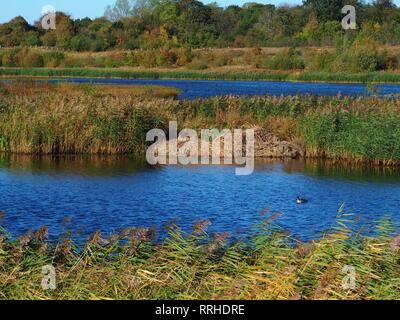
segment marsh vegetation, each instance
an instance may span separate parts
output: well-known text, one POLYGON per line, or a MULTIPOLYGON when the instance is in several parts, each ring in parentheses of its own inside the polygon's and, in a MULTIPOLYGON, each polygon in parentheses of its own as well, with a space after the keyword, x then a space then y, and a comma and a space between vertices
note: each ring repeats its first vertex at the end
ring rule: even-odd
POLYGON ((376 97, 326 97, 304 96, 276 97, 269 96, 251 97, 225 96, 187 101, 173 99, 177 93, 175 89, 143 87, 125 87, 61 84, 57 85, 22 82, 1 86, 0 109, 0 151, 5 152, 37 154, 91 153, 100 154, 141 154, 146 148, 146 134, 150 129, 159 128, 167 131, 169 121, 178 121, 180 128, 193 128, 199 130, 203 128, 261 128, 276 135, 282 139, 294 142, 305 147, 307 157, 313 157, 387 165, 397 165, 400 160, 400 124, 399 117, 400 103, 398 99, 380 99, 376 97))
POLYGON ((103 235, 100 230, 94 233, 84 245, 76 245, 69 238, 68 234, 61 236, 58 244, 47 241, 47 228, 43 227, 13 240, 5 230, 0 228, 0 298, 6 299, 249 299, 398 299, 400 295, 400 279, 398 258, 400 241, 398 236, 393 236, 390 220, 382 220, 374 230, 360 229, 350 215, 340 213, 335 226, 324 232, 322 238, 306 243, 298 241, 274 222, 281 214, 264 211, 265 220, 255 228, 252 237, 245 239, 231 239, 228 234, 207 234, 208 221, 200 221, 194 225, 191 233, 186 233, 173 225, 166 226, 169 234, 162 242, 156 241, 155 229, 128 228, 117 234, 103 235), (43 276, 42 269, 46 265, 55 266, 56 290, 44 290, 41 286, 43 276), (353 268, 354 283, 350 282, 347 268, 353 268))

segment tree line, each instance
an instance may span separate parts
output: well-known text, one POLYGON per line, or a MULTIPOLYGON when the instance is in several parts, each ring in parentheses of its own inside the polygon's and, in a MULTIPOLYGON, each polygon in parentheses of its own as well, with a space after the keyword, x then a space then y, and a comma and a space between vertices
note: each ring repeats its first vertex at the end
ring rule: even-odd
POLYGON ((276 6, 271 4, 247 3, 241 6, 233 5, 226 7, 220 7, 216 3, 206 4, 196 0, 117 0, 114 5, 107 7, 103 17, 95 18, 74 19, 62 12, 56 12, 56 30, 44 30, 41 26, 41 17, 31 25, 23 17, 19 16, 6 23, 0 25, 0 47, 37 46, 51 47, 71 51, 90 51, 95 52, 113 49, 146 49, 168 48, 249 47, 327 45, 340 45, 353 42, 357 39, 367 39, 386 44, 400 44, 400 9, 390 0, 378 0, 368 3, 358 0, 304 0, 301 5, 291 6, 286 5, 276 6), (352 5, 356 8, 357 30, 343 30, 341 23, 343 16, 341 10, 344 5, 352 5))

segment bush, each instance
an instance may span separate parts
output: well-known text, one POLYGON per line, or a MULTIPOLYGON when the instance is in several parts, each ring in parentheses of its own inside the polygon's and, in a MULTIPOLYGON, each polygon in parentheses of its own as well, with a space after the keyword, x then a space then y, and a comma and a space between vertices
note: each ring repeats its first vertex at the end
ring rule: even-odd
POLYGON ((133 51, 131 51, 127 53, 126 58, 126 65, 129 66, 135 67, 139 66, 139 64, 136 53, 133 51))
POLYGON ((44 61, 43 57, 40 53, 33 51, 28 51, 27 53, 23 55, 22 62, 22 66, 25 68, 37 68, 44 67, 44 61))
POLYGON ((261 66, 268 69, 275 70, 288 70, 303 69, 305 68, 305 64, 301 56, 301 52, 295 49, 291 49, 285 52, 276 54, 274 57, 261 60, 261 66))
POLYGON ((97 56, 99 57, 91 57, 91 62, 90 66, 92 67, 101 68, 105 68, 106 66, 106 57, 102 56, 97 56))
POLYGON ((247 65, 255 65, 259 64, 262 51, 260 48, 256 47, 251 50, 245 50, 242 59, 243 63, 247 65))
POLYGON ((114 68, 119 67, 125 65, 127 58, 126 54, 122 51, 114 51, 116 52, 109 53, 105 58, 105 66, 109 68, 114 68))
POLYGON ((25 45, 32 47, 36 46, 40 46, 41 44, 41 42, 39 36, 34 32, 29 32, 26 36, 24 42, 25 45))
POLYGON ((74 36, 71 40, 71 48, 73 51, 84 52, 82 51, 87 51, 90 49, 91 43, 90 38, 77 35, 79 36, 74 36))
POLYGON ((156 67, 157 65, 156 55, 155 50, 150 50, 146 51, 140 51, 136 52, 136 58, 140 66, 145 66, 143 67, 149 68, 156 67))
POLYGON ((156 62, 157 66, 171 66, 175 64, 177 60, 177 57, 175 53, 166 49, 160 49, 156 54, 156 62))
POLYGON ((62 62, 60 65, 60 67, 65 68, 81 68, 86 67, 85 63, 81 60, 83 59, 77 59, 73 57, 69 56, 67 56, 62 62))
POLYGON ((356 65, 357 71, 373 71, 384 70, 385 68, 385 55, 380 53, 376 51, 371 51, 367 49, 365 49, 357 53, 356 58, 356 65))
POLYGON ((194 60, 186 66, 190 70, 204 70, 208 68, 208 66, 206 62, 203 61, 205 60, 194 60))
POLYGON ((220 67, 225 66, 229 64, 230 64, 231 58, 231 57, 226 54, 219 54, 217 55, 216 55, 213 61, 213 66, 220 67))
POLYGON ((44 65, 51 68, 54 67, 59 67, 64 60, 65 60, 65 56, 64 53, 60 52, 44 52, 43 55, 44 65))
POLYGON ((4 51, 2 58, 2 66, 7 67, 17 67, 19 63, 18 62, 18 58, 19 50, 17 49, 11 49, 13 50, 8 50, 4 51))
POLYGON ((376 47, 366 46, 353 46, 342 53, 337 55, 330 68, 330 71, 355 72, 370 72, 384 70, 397 67, 398 62, 396 57, 391 56, 385 51, 378 50, 376 47))
POLYGON ((175 51, 177 59, 176 60, 176 65, 179 66, 184 66, 191 62, 192 60, 192 52, 190 48, 180 48, 175 51))
POLYGON ((386 57, 385 65, 386 69, 390 70, 394 70, 398 68, 399 64, 399 60, 398 60, 397 56, 393 55, 390 55, 386 57))
POLYGON ((54 32, 47 32, 41 37, 41 41, 43 45, 43 46, 50 47, 55 47, 57 42, 57 39, 54 32))
POLYGON ((327 51, 323 51, 322 53, 317 53, 311 56, 307 63, 307 69, 315 71, 318 71, 329 70, 330 67, 335 59, 335 55, 334 54, 327 51))

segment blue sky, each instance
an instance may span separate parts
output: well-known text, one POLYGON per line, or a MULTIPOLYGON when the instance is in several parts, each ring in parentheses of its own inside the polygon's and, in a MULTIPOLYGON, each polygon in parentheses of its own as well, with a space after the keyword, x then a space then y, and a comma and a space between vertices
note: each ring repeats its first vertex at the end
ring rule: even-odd
MULTIPOLYGON (((53 5, 57 10, 66 12, 70 14, 75 18, 89 17, 94 18, 103 15, 105 6, 114 3, 114 0, 11 0, 11 2, 7 2, 7 4, 2 6, 0 13, 0 23, 5 22, 16 16, 21 15, 27 19, 31 23, 41 16, 42 7, 49 5, 53 5)), ((216 0, 220 5, 225 6, 232 4, 236 4, 240 5, 246 2, 252 2, 280 4, 285 3, 294 4, 298 4, 302 2, 301 0, 216 0)), ((206 3, 213 2, 213 0, 202 0, 206 3)), ((400 0, 394 1, 398 5, 400 4, 400 0)))
MULTIPOLYGON (((114 0, 11 0, 11 2, 7 2, 7 4, 2 6, 0 13, 0 23, 8 21, 16 16, 21 15, 31 23, 36 20, 41 16, 42 7, 48 5, 52 5, 59 11, 67 12, 75 18, 89 17, 94 18, 103 15, 105 6, 114 3, 114 0)), ((251 2, 251 0, 216 0, 220 5, 224 6, 232 4, 238 4, 240 5, 246 2, 251 2)), ((259 3, 272 3, 276 4, 287 3, 301 3, 301 0, 258 0, 259 3)), ((214 2, 211 0, 204 0, 205 3, 214 2)))

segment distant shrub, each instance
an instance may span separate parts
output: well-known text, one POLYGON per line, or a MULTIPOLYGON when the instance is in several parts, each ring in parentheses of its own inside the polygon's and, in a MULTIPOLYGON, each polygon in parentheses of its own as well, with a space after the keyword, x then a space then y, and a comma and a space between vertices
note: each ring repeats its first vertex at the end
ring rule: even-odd
POLYGON ((161 49, 156 52, 156 62, 157 66, 171 66, 175 64, 177 60, 177 56, 176 56, 175 52, 165 49, 161 49))
POLYGON ((314 54, 308 59, 307 64, 307 69, 315 71, 319 71, 328 70, 335 59, 335 54, 327 51, 322 51, 324 52, 314 54))
POLYGON ((139 66, 139 63, 136 52, 135 51, 131 51, 127 53, 126 58, 126 65, 128 66, 132 66, 134 67, 139 66))
POLYGON ((33 51, 28 51, 27 53, 23 55, 22 62, 22 66, 25 68, 37 68, 44 67, 44 61, 43 57, 39 52, 33 51))
POLYGON ((126 58, 126 54, 122 51, 116 51, 109 54, 105 57, 105 66, 109 68, 113 68, 122 66, 125 64, 126 58))
POLYGON ((90 66, 92 67, 99 68, 105 68, 106 66, 106 57, 102 56, 99 56, 95 57, 91 57, 91 62, 90 66))
POLYGON ((180 48, 176 50, 175 49, 176 59, 176 65, 179 66, 184 66, 188 64, 192 61, 192 52, 190 48, 180 48))
POLYGON ((215 55, 213 62, 212 60, 212 65, 218 67, 226 66, 226 65, 230 64, 231 59, 232 57, 225 53, 223 54, 219 54, 215 55))
POLYGON ((393 70, 397 69, 399 65, 399 61, 397 57, 398 56, 392 55, 388 55, 385 60, 385 68, 389 70, 393 70))
POLYGON ((20 51, 21 50, 15 49, 11 49, 13 50, 8 50, 4 51, 2 58, 2 66, 7 67, 15 67, 19 66, 18 56, 20 51))
POLYGON ((24 40, 24 44, 31 47, 40 46, 41 44, 40 38, 39 37, 37 33, 30 31, 32 32, 28 32, 24 40))
POLYGON ((41 37, 41 41, 43 45, 43 46, 50 47, 55 47, 57 42, 57 40, 56 36, 54 32, 47 32, 41 37))
POLYGON ((205 60, 194 60, 186 66, 190 70, 204 70, 208 68, 208 66, 206 62, 203 61, 205 60))
POLYGON ((157 65, 156 54, 155 50, 149 50, 145 51, 140 51, 136 52, 136 57, 138 62, 140 66, 143 66, 147 68, 156 67, 157 65))
POLYGON ((375 47, 367 46, 353 46, 337 56, 333 62, 330 71, 355 72, 370 72, 383 70, 396 68, 398 64, 397 58, 390 55, 385 51, 380 50, 375 47))
POLYGON ((271 58, 266 58, 261 61, 261 67, 273 70, 287 70, 304 69, 305 65, 304 61, 301 55, 301 52, 295 49, 290 49, 282 53, 277 54, 271 58))
POLYGON ((384 70, 385 68, 385 55, 376 51, 372 51, 365 49, 356 53, 356 61, 357 65, 356 66, 359 72, 360 71, 373 71, 384 70))
POLYGON ((65 57, 64 53, 60 52, 47 52, 43 53, 44 66, 47 67, 51 68, 55 67, 59 67, 61 64, 65 59, 65 57))
POLYGON ((73 37, 72 37, 70 45, 72 50, 75 51, 81 52, 90 50, 91 44, 90 38, 84 36, 78 35, 73 37))
POLYGON ((98 52, 103 51, 106 49, 106 45, 104 39, 102 37, 98 36, 92 42, 91 40, 90 47, 90 51, 98 52))
POLYGON ((65 68, 82 68, 87 66, 83 60, 84 59, 78 59, 74 57, 68 56, 66 56, 64 60, 61 62, 60 67, 65 68))
POLYGON ((257 66, 255 65, 259 64, 262 51, 260 48, 257 47, 250 50, 245 50, 243 54, 242 59, 243 63, 247 65, 252 65, 257 66))

